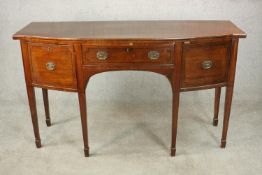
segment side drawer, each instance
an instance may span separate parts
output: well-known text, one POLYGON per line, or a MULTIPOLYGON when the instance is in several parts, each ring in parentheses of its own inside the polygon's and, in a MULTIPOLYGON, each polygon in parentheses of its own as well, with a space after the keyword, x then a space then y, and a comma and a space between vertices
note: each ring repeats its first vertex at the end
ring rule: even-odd
POLYGON ((68 45, 47 44, 37 43, 29 43, 29 55, 31 70, 32 78, 32 82, 37 85, 50 87, 57 88, 64 88, 75 89, 77 88, 77 84, 75 68, 75 60, 72 46, 68 45))
POLYGON ((227 75, 230 58, 230 45, 228 41, 224 43, 207 43, 195 45, 191 45, 185 46, 183 50, 182 71, 181 88, 191 87, 195 87, 216 84, 226 82, 227 75))

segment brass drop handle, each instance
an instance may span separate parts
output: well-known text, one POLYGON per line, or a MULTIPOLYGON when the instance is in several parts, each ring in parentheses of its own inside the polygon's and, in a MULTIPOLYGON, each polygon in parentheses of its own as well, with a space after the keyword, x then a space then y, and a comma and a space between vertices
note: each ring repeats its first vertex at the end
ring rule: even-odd
POLYGON ((148 58, 152 60, 156 60, 159 59, 160 55, 161 54, 157 51, 149 51, 148 54, 148 58))
POLYGON ((108 57, 108 55, 106 51, 98 51, 97 54, 97 59, 102 60, 106 60, 108 57))
POLYGON ((213 62, 210 60, 206 60, 201 63, 202 67, 202 69, 206 70, 212 68, 213 66, 213 62))
POLYGON ((56 67, 56 66, 57 65, 52 62, 47 62, 46 65, 46 69, 50 71, 54 71, 56 67))

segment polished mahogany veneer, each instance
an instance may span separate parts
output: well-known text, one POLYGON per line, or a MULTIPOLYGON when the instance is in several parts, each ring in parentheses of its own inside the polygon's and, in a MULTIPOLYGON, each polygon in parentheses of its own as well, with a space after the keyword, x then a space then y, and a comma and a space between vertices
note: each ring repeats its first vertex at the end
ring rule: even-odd
POLYGON ((48 86, 62 87, 67 88, 77 89, 77 85, 75 65, 75 60, 74 56, 73 47, 69 45, 56 45, 33 43, 28 44, 29 52, 29 58, 31 69, 32 79, 32 83, 37 85, 48 86), (54 65, 53 69, 46 66, 50 66, 54 65))
POLYGON ((78 93, 82 127, 85 156, 89 156, 87 121, 86 96, 85 91, 89 78, 93 75, 101 72, 123 70, 134 70, 155 72, 163 75, 167 77, 172 87, 173 97, 171 155, 174 156, 176 151, 177 124, 180 92, 186 91, 215 88, 214 114, 213 125, 217 127, 218 121, 218 116, 221 87, 226 87, 225 105, 221 146, 223 149, 225 147, 233 93, 237 56, 238 44, 239 38, 245 38, 247 35, 230 21, 94 21, 92 22, 35 22, 31 23, 17 33, 13 35, 13 39, 19 39, 21 44, 24 70, 28 97, 35 138, 36 146, 41 148, 41 142, 39 132, 34 87, 38 87, 42 88, 46 119, 47 126, 51 126, 48 98, 48 89, 51 89, 74 92, 78 93))

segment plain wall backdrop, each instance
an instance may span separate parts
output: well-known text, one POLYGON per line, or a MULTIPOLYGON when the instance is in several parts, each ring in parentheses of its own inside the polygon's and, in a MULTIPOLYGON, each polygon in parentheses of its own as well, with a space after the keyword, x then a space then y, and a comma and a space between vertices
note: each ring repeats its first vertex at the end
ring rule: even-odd
MULTIPOLYGON (((241 101, 247 101, 248 104, 253 103, 257 103, 262 101, 262 71, 261 66, 262 44, 261 40, 262 36, 262 1, 258 0, 226 0, 220 1, 198 0, 190 0, 186 1, 180 0, 149 0, 145 1, 137 0, 73 0, 58 0, 54 1, 48 0, 29 0, 25 1, 19 0, 0 0, 0 57, 1 61, 0 68, 0 98, 1 102, 10 103, 27 103, 21 55, 19 42, 11 39, 13 34, 32 21, 83 21, 106 20, 209 20, 230 20, 242 29, 247 32, 247 39, 240 39, 235 88, 234 98, 234 102, 241 101)), ((89 82, 87 91, 89 101, 98 100, 107 101, 114 100, 134 102, 146 102, 167 100, 171 101, 171 89, 169 84, 165 77, 153 73, 137 72, 115 72, 95 75, 89 82)), ((185 100, 191 100, 192 96, 196 96, 201 101, 205 101, 209 96, 213 96, 213 91, 206 91, 206 93, 202 92, 185 93, 181 96, 185 100)), ((56 92, 52 92, 57 103, 72 99, 73 103, 78 103, 70 97, 76 94, 68 94, 56 92)))
POLYGON ((219 174, 241 175, 254 174, 261 174, 262 114, 262 23, 262 0, 256 0, 100 0, 0 0, 0 174, 79 174, 83 173, 90 174, 186 174, 202 175, 219 174), (96 74, 90 81, 87 88, 89 137, 91 158, 83 158, 83 145, 77 94, 57 91, 50 91, 50 108, 52 127, 46 127, 44 120, 44 114, 41 90, 36 90, 40 132, 43 148, 35 149, 34 139, 26 93, 20 46, 20 42, 12 40, 12 35, 32 21, 76 21, 139 20, 162 20, 230 20, 247 33, 247 39, 240 39, 235 87, 229 131, 227 149, 219 149, 222 127, 222 114, 224 99, 224 88, 222 94, 218 128, 212 126, 214 89, 208 90, 182 93, 179 113, 177 147, 177 154, 174 158, 169 157, 171 132, 171 86, 165 77, 154 73, 131 71, 126 71, 96 74))

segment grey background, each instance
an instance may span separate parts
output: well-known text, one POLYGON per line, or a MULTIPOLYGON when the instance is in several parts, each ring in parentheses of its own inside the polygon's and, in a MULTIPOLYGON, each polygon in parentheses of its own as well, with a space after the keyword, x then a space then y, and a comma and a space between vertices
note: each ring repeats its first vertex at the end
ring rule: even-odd
MULTIPOLYGON (((178 1, 168 0, 164 1, 158 0, 146 1, 134 0, 130 1, 104 0, 97 1, 93 0, 85 1, 81 1, 77 0, 73 2, 69 0, 57 1, 10 1, 0 0, 1 9, 0 13, 1 19, 0 29, 1 59, 1 72, 0 76, 1 82, 1 100, 14 101, 20 103, 26 99, 24 91, 25 90, 21 57, 19 42, 11 40, 13 34, 32 21, 76 21, 103 20, 131 20, 180 19, 215 19, 219 20, 224 19, 231 20, 248 34, 248 38, 240 41, 235 93, 235 100, 251 100, 257 102, 262 100, 262 91, 258 88, 262 81, 261 77, 262 73, 261 65, 262 61, 261 57, 262 49, 261 45, 262 31, 262 27, 261 23, 262 19, 261 8, 262 2, 257 0, 247 0, 239 1, 235 0, 225 1, 211 1, 205 0, 178 1)), ((158 75, 153 75, 149 73, 120 73, 104 74, 98 75, 91 80, 88 88, 89 100, 114 100, 137 101, 165 100, 170 97, 171 93, 166 79, 158 75)), ((59 98, 65 98, 63 94, 59 94, 59 98)))
MULTIPOLYGON (((67 172, 92 172, 97 174, 106 172, 123 174, 133 170, 133 174, 160 173, 170 173, 174 172, 191 174, 210 174, 208 167, 213 167, 213 174, 228 173, 244 174, 251 171, 255 174, 262 168, 257 162, 261 161, 261 138, 262 74, 261 64, 262 46, 262 0, 223 0, 219 1, 199 0, 150 0, 146 1, 136 0, 59 0, 55 1, 47 0, 12 0, 0 0, 0 104, 0 172, 36 174, 48 172, 62 173, 67 172), (171 88, 165 77, 152 73, 127 71, 98 74, 91 79, 87 87, 88 109, 90 130, 91 150, 94 154, 92 159, 83 159, 77 95, 73 93, 66 93, 55 91, 50 91, 51 119, 57 124, 50 128, 45 128, 41 95, 41 91, 36 89, 41 135, 45 148, 38 150, 34 149, 32 129, 29 116, 20 48, 19 42, 11 40, 13 34, 32 21, 83 21, 106 20, 162 20, 206 20, 230 20, 247 33, 249 37, 240 40, 231 125, 229 135, 230 142, 226 150, 218 149, 221 132, 221 121, 219 128, 210 127, 213 109, 213 90, 183 93, 181 97, 180 117, 178 143, 178 155, 175 159, 168 158, 170 140, 171 98, 171 88), (247 157, 254 163, 247 162, 247 157), (204 126, 198 124, 204 121, 204 126), (213 134, 207 136, 208 131, 213 134), (11 168, 16 165, 16 169, 11 168)), ((222 106, 224 98, 222 93, 222 106)))

